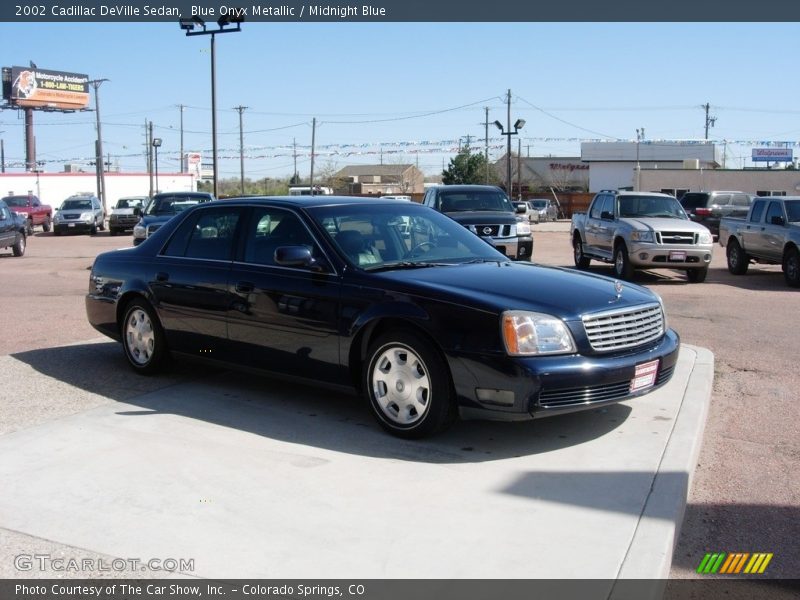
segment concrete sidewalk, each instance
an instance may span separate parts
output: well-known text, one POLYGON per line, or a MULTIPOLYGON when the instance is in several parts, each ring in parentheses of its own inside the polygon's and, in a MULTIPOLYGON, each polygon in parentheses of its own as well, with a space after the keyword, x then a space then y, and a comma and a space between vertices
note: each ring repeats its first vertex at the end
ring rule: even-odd
POLYGON ((34 352, 0 357, 0 387, 17 389, 15 407, 49 389, 54 405, 64 396, 85 395, 91 408, 0 435, 0 535, 15 542, 0 544, 0 577, 82 576, 87 573, 20 572, 13 568, 14 555, 40 543, 68 558, 100 557, 194 559, 194 569, 185 575, 215 578, 666 578, 703 432, 713 380, 713 354, 702 348, 683 346, 672 382, 654 394, 602 409, 528 423, 463 422, 433 440, 411 442, 394 439, 381 431, 360 404, 348 396, 222 371, 193 374, 161 389, 137 395, 112 393, 79 373, 90 366, 119 365, 120 348, 111 342, 51 349, 46 361, 34 352), (72 364, 73 377, 55 364, 72 364))

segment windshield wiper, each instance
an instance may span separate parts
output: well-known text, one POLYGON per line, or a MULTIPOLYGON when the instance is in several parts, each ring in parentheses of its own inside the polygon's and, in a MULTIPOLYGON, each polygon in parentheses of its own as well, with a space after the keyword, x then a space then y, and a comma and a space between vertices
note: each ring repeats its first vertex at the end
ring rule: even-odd
POLYGON ((449 266, 454 266, 454 263, 440 263, 416 261, 397 261, 399 262, 386 263, 372 267, 364 267, 364 270, 374 272, 397 269, 410 269, 434 267, 449 266))

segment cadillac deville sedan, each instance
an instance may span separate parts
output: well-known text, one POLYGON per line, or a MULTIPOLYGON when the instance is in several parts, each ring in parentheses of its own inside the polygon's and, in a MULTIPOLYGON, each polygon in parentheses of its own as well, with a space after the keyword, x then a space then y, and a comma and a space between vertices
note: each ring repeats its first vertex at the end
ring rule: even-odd
POLYGON ((139 246, 100 254, 93 264, 85 306, 90 324, 103 334, 121 342, 129 365, 137 372, 151 375, 167 365, 170 357, 187 357, 361 393, 383 429, 399 437, 420 438, 444 429, 458 417, 519 420, 571 412, 643 395, 669 382, 679 351, 679 336, 669 328, 661 298, 643 287, 594 274, 512 261, 448 216, 418 204, 370 199, 322 196, 230 199, 200 204, 175 216, 139 246))

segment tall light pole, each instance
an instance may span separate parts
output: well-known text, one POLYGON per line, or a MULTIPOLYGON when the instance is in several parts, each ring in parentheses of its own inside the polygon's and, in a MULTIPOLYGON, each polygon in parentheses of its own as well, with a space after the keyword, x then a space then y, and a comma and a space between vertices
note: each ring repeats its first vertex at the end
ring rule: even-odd
POLYGON ((103 83, 110 80, 103 78, 90 81, 89 83, 93 86, 95 94, 96 127, 97 131, 96 150, 96 159, 97 187, 98 197, 102 204, 105 214, 107 214, 107 202, 105 190, 105 180, 104 176, 105 170, 103 162, 103 155, 99 98, 99 88, 103 83))
POLYGON ((506 176, 507 194, 510 200, 512 196, 511 139, 511 135, 518 135, 518 130, 524 127, 526 121, 518 118, 514 124, 514 130, 511 132, 511 91, 509 88, 507 99, 507 127, 505 130, 499 120, 494 121, 495 126, 500 130, 501 134, 507 136, 507 148, 506 163, 507 171, 506 176))
POLYGON ((154 149, 155 171, 155 184, 156 192, 160 192, 158 181, 158 149, 162 144, 162 138, 153 138, 152 145, 154 149))
POLYGON ((636 184, 635 191, 640 191, 640 176, 641 168, 639 160, 639 148, 640 142, 644 139, 645 133, 644 128, 638 129, 637 127, 636 132, 637 137, 636 150, 636 184))
POLYGON ((212 133, 213 187, 214 196, 218 198, 218 181, 219 177, 218 166, 217 142, 216 107, 216 78, 215 55, 215 34, 241 31, 241 24, 244 20, 244 12, 237 12, 233 10, 228 14, 222 16, 217 20, 218 30, 208 30, 206 24, 199 16, 179 19, 179 26, 186 31, 186 36, 207 35, 211 36, 210 48, 211 52, 211 91, 212 133), (236 24, 235 28, 224 28, 231 24, 236 24), (203 30, 194 30, 200 26, 203 30))
POLYGON ((240 164, 240 184, 241 194, 245 195, 244 169, 243 146, 243 121, 242 114, 248 107, 239 105, 239 106, 233 108, 239 112, 239 142, 240 164))

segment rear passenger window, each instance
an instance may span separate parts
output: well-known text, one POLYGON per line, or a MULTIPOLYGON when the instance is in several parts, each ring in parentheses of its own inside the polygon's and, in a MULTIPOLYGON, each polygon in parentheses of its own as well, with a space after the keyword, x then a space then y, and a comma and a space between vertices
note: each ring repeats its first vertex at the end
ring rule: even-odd
POLYGON ((235 237, 235 231, 239 220, 240 210, 236 207, 230 207, 199 211, 195 214, 190 216, 177 230, 164 250, 163 255, 168 256, 212 260, 232 260, 235 237))
POLYGON ((712 204, 715 204, 719 206, 725 206, 730 204, 731 200, 731 194, 721 194, 717 195, 713 198, 712 204))
POLYGON ((750 216, 749 221, 752 222, 760 222, 766 203, 765 201, 761 200, 757 200, 753 205, 750 216))
POLYGON ((746 194, 734 194, 732 200, 732 204, 735 206, 744 207, 749 206, 750 202, 750 196, 746 194))

